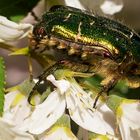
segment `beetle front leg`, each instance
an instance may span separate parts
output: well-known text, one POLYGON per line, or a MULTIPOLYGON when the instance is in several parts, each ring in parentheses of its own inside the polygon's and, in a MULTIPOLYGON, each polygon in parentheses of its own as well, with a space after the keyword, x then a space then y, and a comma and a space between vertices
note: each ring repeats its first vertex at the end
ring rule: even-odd
POLYGON ((77 63, 65 60, 57 62, 55 64, 45 70, 38 78, 39 80, 35 85, 29 95, 28 100, 29 103, 32 104, 31 101, 32 96, 36 93, 35 92, 41 84, 41 83, 45 83, 47 82, 46 77, 51 74, 55 74, 55 72, 57 73, 57 74, 56 74, 58 78, 69 77, 77 77, 75 76, 82 77, 88 77, 93 76, 93 73, 87 73, 89 69, 89 66, 87 65, 77 63), (58 74, 57 69, 59 72, 60 77, 59 75, 58 77, 58 74))
POLYGON ((60 66, 60 64, 58 63, 55 64, 46 69, 38 78, 39 80, 38 81, 33 88, 29 95, 28 100, 29 104, 34 105, 31 103, 31 99, 34 94, 35 96, 35 92, 41 84, 43 82, 44 84, 47 80, 46 81, 46 77, 52 73, 54 73, 60 66))

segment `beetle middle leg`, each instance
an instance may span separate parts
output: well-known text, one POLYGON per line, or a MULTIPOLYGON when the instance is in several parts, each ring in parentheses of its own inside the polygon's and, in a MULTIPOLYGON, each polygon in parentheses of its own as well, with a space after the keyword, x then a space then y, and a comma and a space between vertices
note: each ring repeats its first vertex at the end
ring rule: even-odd
MULTIPOLYGON (((107 79, 108 82, 102 86, 101 90, 97 95, 95 98, 94 105, 93 103, 93 108, 96 108, 97 102, 99 98, 103 93, 107 93, 107 95, 109 95, 109 91, 113 88, 114 88, 114 87, 118 81, 118 77, 111 77, 113 78, 108 81, 107 79)), ((102 83, 106 83, 105 82, 107 78, 105 80, 104 79, 102 83)))
POLYGON ((31 83, 33 80, 33 74, 32 61, 30 56, 28 56, 28 66, 29 72, 29 76, 31 83))

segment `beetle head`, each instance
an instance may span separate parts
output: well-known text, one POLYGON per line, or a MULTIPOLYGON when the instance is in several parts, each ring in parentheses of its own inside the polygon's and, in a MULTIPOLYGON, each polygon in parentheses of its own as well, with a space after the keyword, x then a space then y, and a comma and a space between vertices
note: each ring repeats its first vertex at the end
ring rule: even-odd
POLYGON ((45 35, 46 37, 46 33, 44 27, 40 25, 36 25, 33 30, 34 39, 38 42, 40 42, 44 37, 45 35))

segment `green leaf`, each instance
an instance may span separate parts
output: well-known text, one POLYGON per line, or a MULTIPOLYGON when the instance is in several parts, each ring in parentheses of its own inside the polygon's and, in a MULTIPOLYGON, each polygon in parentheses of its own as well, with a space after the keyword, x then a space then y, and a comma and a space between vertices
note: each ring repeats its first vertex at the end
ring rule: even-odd
POLYGON ((118 108, 125 98, 115 95, 111 95, 107 97, 109 98, 106 100, 106 102, 107 106, 114 112, 116 113, 118 109, 118 108))
POLYGON ((61 132, 61 135, 57 137, 59 138, 57 139, 63 139, 63 137, 65 137, 64 139, 74 140, 78 140, 71 130, 70 119, 69 115, 65 114, 63 114, 61 118, 59 118, 55 124, 47 131, 46 136, 51 137, 53 139, 55 139, 54 135, 55 136, 56 136, 60 134, 61 132))
POLYGON ((14 21, 19 21, 24 17, 26 16, 28 12, 30 12, 33 8, 38 2, 40 0, 1 0, 0 3, 0 15, 5 16, 14 21))
POLYGON ((63 115, 60 119, 58 119, 54 126, 65 127, 70 128, 70 119, 68 115, 64 114, 63 115))
POLYGON ((3 58, 0 57, 0 116, 2 116, 4 105, 4 93, 5 87, 4 89, 5 83, 5 68, 3 58))

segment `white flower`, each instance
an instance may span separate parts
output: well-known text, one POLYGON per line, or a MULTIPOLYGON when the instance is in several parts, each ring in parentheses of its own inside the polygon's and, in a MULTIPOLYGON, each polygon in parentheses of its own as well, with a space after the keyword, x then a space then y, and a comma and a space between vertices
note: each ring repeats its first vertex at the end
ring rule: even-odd
MULTIPOLYGON (((112 96, 109 96, 107 103, 109 107, 113 110, 116 115, 117 125, 120 131, 120 134, 118 135, 121 135, 122 140, 138 140, 140 137, 140 120, 139 122, 140 114, 140 104, 138 100, 132 100, 123 98, 115 95, 110 95, 112 96)), ((118 134, 119 132, 119 131, 117 132, 118 134)))
POLYGON ((34 140, 34 136, 24 131, 20 130, 20 128, 23 124, 24 119, 28 117, 32 112, 32 106, 30 106, 27 100, 28 95, 29 94, 25 92, 28 91, 32 88, 33 84, 32 86, 33 83, 29 83, 28 81, 20 85, 15 87, 9 90, 12 91, 5 95, 5 97, 4 110, 3 115, 0 119, 0 140, 34 140))
POLYGON ((8 140, 7 137, 10 138, 13 136, 16 138, 25 139, 29 140, 33 138, 34 134, 38 137, 39 140, 53 139, 57 136, 58 138, 75 139, 77 138, 71 132, 69 127, 65 127, 62 123, 60 126, 56 125, 57 122, 62 115, 65 114, 65 109, 67 108, 70 116, 73 121, 86 130, 96 133, 96 134, 93 138, 96 136, 97 139, 102 139, 106 138, 116 140, 118 139, 115 137, 116 119, 121 133, 122 140, 131 140, 139 138, 140 130, 140 121, 139 123, 140 114, 139 101, 128 100, 115 95, 113 99, 112 96, 110 96, 107 103, 112 109, 116 114, 116 117, 113 113, 107 106, 107 105, 98 100, 98 107, 95 111, 92 107, 94 101, 90 97, 89 93, 85 92, 78 84, 73 78, 67 78, 67 80, 57 80, 51 75, 46 78, 49 80, 57 87, 53 92, 52 91, 45 101, 41 104, 36 106, 34 110, 28 103, 26 94, 22 94, 21 92, 17 91, 11 92, 5 96, 5 105, 3 118, 0 122, 0 130, 4 126, 5 129, 1 131, 2 135, 0 135, 3 139, 4 136, 6 138, 3 140, 8 140), (27 133, 29 131, 32 136, 27 133), (110 104, 108 103, 110 99, 110 104))
POLYGON ((65 4, 68 6, 69 6, 81 9, 83 10, 86 9, 90 11, 92 11, 96 13, 97 12, 98 14, 102 14, 113 15, 116 13, 121 11, 123 7, 123 1, 121 0, 97 0, 99 1, 95 0, 76 0, 72 1, 68 0, 65 0, 65 4))
POLYGON ((23 23, 18 24, 7 19, 6 17, 0 16, 0 42, 15 41, 24 37, 28 35, 29 31, 31 31, 32 27, 32 25, 31 24, 27 24, 23 23))
POLYGON ((115 115, 113 113, 105 104, 101 104, 99 105, 100 107, 95 110, 94 108, 93 110, 93 105, 94 101, 90 98, 89 94, 84 91, 76 82, 76 81, 72 80, 74 81, 70 81, 71 83, 71 87, 66 95, 67 109, 68 107, 69 111, 71 117, 77 124, 85 129, 90 131, 93 132, 100 134, 106 135, 108 133, 113 135, 114 133, 114 131, 112 127, 109 123, 104 120, 104 118, 105 116, 110 118, 111 119, 110 120, 114 119, 111 117, 115 115), (107 113, 111 114, 110 115, 110 117, 106 114, 107 113))
POLYGON ((123 3, 117 4, 113 1, 109 0, 105 0, 104 2, 100 7, 104 14, 112 15, 122 10, 123 6, 123 3))
POLYGON ((26 120, 25 121, 23 127, 20 128, 25 131, 29 131, 31 133, 36 134, 40 134, 50 127, 63 115, 65 107, 65 101, 64 97, 59 94, 55 91, 48 96, 47 100, 46 100, 41 104, 36 106, 35 110, 30 117, 26 120))
MULTIPOLYGON (((84 91, 77 83, 74 79, 70 78, 68 81, 64 80, 55 80, 53 76, 51 75, 46 78, 49 80, 57 87, 47 98, 42 104, 36 106, 35 109, 30 117, 26 119, 23 125, 24 126, 19 129, 26 131, 28 131, 33 134, 40 134, 47 130, 48 129, 53 125, 54 125, 59 118, 64 114, 66 107, 69 111, 70 116, 73 121, 74 121, 79 125, 87 130, 97 133, 105 135, 110 134, 114 135, 114 131, 112 127, 108 122, 113 118, 115 118, 113 115, 113 113, 105 104, 100 106, 97 110, 93 109, 92 104, 93 106, 93 101, 90 97, 89 94, 84 91), (103 118, 109 116, 113 116, 114 117, 110 117, 110 119, 106 120, 103 118)), ((115 120, 112 121, 115 122, 115 120)))
POLYGON ((65 0, 65 4, 68 6, 74 7, 80 9, 84 10, 85 8, 84 7, 79 0, 73 0, 75 1, 71 0, 65 0))
MULTIPOLYGON (((13 91, 9 93, 5 96, 5 102, 4 113, 2 118, 0 121, 0 128, 1 132, 0 133, 0 139, 5 140, 34 140, 33 136, 35 136, 33 134, 29 134, 26 130, 20 129, 24 127, 24 120, 29 117, 32 113, 32 110, 35 108, 30 105, 29 104, 27 100, 28 97, 26 91, 26 89, 28 93, 29 91, 32 87, 31 85, 29 86, 27 82, 25 83, 27 84, 22 84, 22 91, 21 88, 19 86, 13 91), (4 127, 6 129, 2 130, 1 129, 4 127), (28 89, 27 85, 28 86, 31 87, 28 89), (2 132, 2 136, 1 134, 2 132)), ((56 139, 56 137, 65 140, 65 139, 70 140, 77 140, 77 139, 73 134, 70 129, 70 124, 69 117, 67 116, 63 117, 58 121, 58 125, 57 122, 54 127, 53 127, 48 131, 40 135, 36 135, 36 138, 37 136, 39 140, 46 140, 56 139)), ((61 81, 60 83, 58 83, 58 85, 62 86, 66 86, 67 85, 63 85, 63 80, 62 81, 62 85, 61 85, 61 81)), ((46 108, 44 108, 44 113, 47 112, 46 108)), ((60 113, 58 113, 61 110, 57 110, 59 111, 56 113, 56 115, 60 113)), ((53 117, 55 120, 55 116, 50 116, 53 117)), ((41 115, 43 114, 39 114, 37 115, 41 115)), ((55 81, 56 83, 58 82, 57 81, 55 81)), ((66 84, 68 83, 67 81, 66 84)), ((64 91, 63 89, 62 92, 64 91)))
POLYGON ((21 131, 17 129, 16 129, 14 124, 8 120, 7 121, 1 118, 0 119, 0 140, 34 140, 33 136, 25 132, 21 131))
POLYGON ((118 121, 121 134, 123 140, 138 140, 140 137, 140 105, 139 101, 136 101, 124 100, 120 106, 119 109, 117 117, 118 115, 118 121))
POLYGON ((18 128, 21 124, 22 127, 23 120, 30 115, 31 111, 31 107, 28 103, 27 98, 27 96, 26 96, 18 91, 18 90, 11 92, 6 95, 5 98, 4 110, 3 117, 4 120, 8 120, 12 122, 15 126, 16 127, 18 128))

